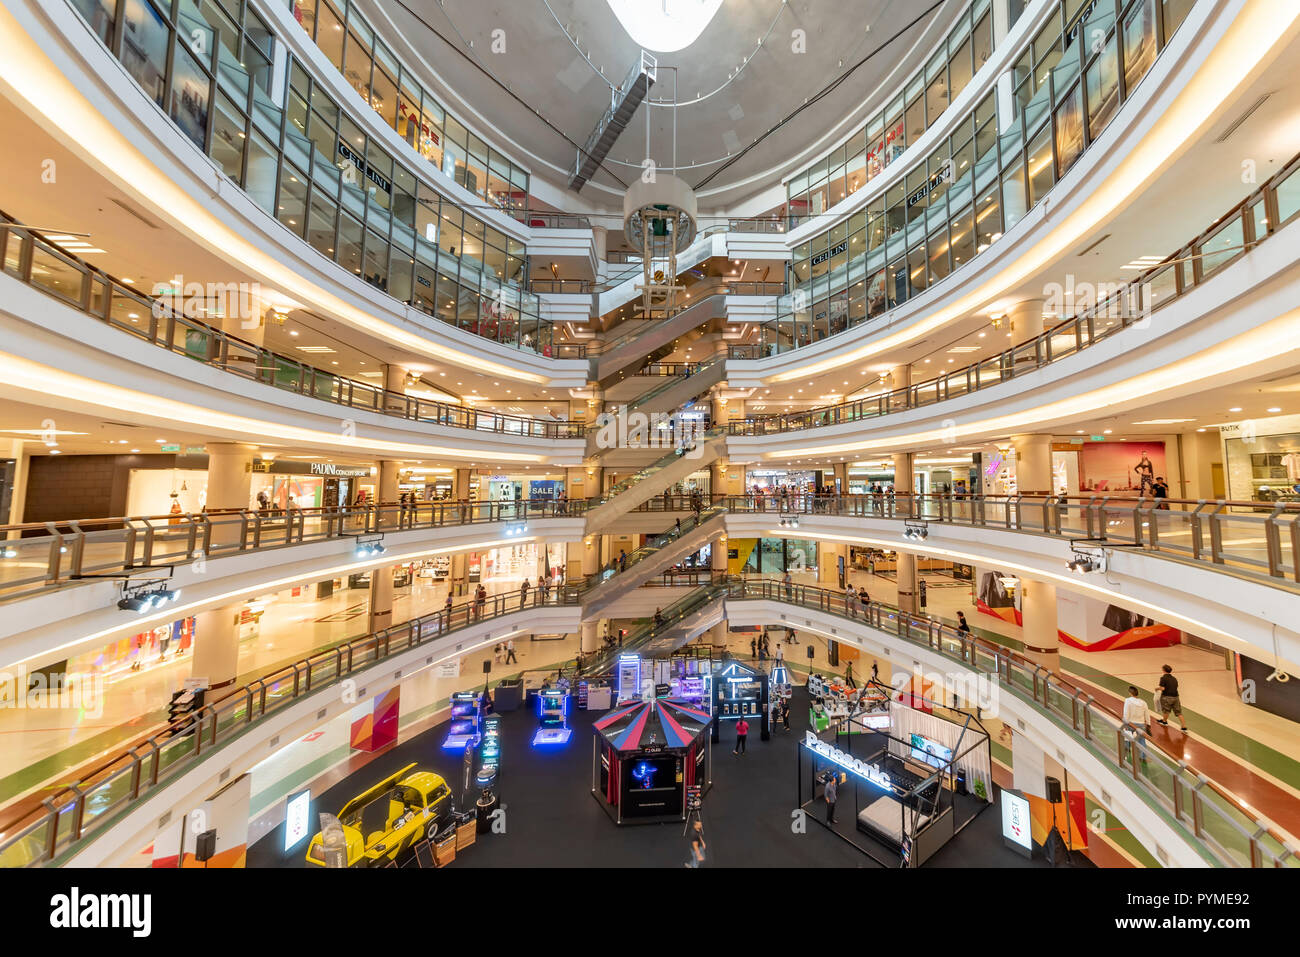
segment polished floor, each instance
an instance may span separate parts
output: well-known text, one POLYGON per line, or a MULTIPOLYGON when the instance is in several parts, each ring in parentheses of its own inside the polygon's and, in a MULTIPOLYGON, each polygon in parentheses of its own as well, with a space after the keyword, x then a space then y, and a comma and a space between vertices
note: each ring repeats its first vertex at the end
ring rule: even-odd
MULTIPOLYGON (((485 834, 459 856, 453 867, 684 867, 689 850, 681 821, 621 827, 613 823, 592 793, 593 722, 600 713, 576 711, 571 722, 575 734, 563 750, 538 750, 529 745, 537 720, 530 709, 502 714, 502 772, 498 793, 505 811, 505 834, 485 834)), ((797 688, 790 731, 776 730, 766 743, 754 729, 745 756, 733 755, 734 733, 729 727, 712 751, 713 787, 705 797, 701 818, 707 843, 705 867, 795 867, 880 868, 880 864, 812 820, 796 828, 798 742, 807 725, 807 697, 797 688)), ((394 746, 313 800, 312 815, 321 810, 337 812, 345 802, 377 780, 411 762, 440 773, 458 790, 462 759, 439 749, 446 727, 442 724, 394 746)), ((978 816, 933 858, 928 867, 1006 867, 1047 866, 1040 856, 1030 863, 1003 845, 995 806, 978 816)), ((284 855, 282 827, 278 827, 249 848, 249 867, 305 867, 305 846, 292 855, 284 855)), ((853 817, 848 788, 836 811, 843 821, 853 817)), ((820 802, 807 813, 825 813, 820 802)))

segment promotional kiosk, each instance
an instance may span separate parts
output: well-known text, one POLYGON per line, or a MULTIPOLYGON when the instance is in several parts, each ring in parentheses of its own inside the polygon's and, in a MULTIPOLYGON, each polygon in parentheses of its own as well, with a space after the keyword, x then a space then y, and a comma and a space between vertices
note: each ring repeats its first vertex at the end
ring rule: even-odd
POLYGON ((665 698, 622 705, 594 723, 592 793, 617 825, 687 819, 687 794, 704 793, 711 787, 711 751, 708 733, 712 717, 705 711, 685 701, 665 698))
POLYGON ((722 721, 738 721, 742 716, 750 721, 760 721, 760 740, 769 740, 770 734, 769 678, 766 672, 745 665, 735 660, 727 662, 712 678, 713 692, 713 714, 717 719, 712 728, 712 742, 717 743, 720 739, 719 727, 722 721))
POLYGON ((798 804, 817 822, 883 866, 920 867, 989 805, 987 783, 992 780, 989 735, 974 717, 955 711, 948 717, 891 700, 888 710, 889 728, 883 730, 855 727, 850 731, 851 718, 838 721, 830 733, 806 732, 798 751, 798 804), (830 775, 838 779, 837 824, 825 822, 824 787, 830 775))
POLYGON ((572 731, 567 725, 570 697, 568 689, 551 687, 540 690, 537 694, 539 721, 539 726, 533 736, 532 743, 534 747, 563 745, 569 741, 572 731))
POLYGON ((477 747, 481 740, 482 734, 481 728, 484 709, 483 692, 465 691, 452 694, 450 700, 450 721, 448 733, 442 744, 443 750, 462 751, 468 746, 477 747))

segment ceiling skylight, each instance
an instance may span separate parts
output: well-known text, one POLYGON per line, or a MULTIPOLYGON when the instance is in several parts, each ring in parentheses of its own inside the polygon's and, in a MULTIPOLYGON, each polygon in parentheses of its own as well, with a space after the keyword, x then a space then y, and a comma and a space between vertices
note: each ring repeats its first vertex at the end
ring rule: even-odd
POLYGON ((723 0, 606 0, 632 40, 646 50, 661 53, 672 53, 686 48, 698 39, 722 5, 723 0))

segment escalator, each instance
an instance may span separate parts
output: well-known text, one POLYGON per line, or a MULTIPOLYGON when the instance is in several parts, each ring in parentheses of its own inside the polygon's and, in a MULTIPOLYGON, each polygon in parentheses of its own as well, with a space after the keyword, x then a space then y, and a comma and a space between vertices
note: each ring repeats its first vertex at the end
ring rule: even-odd
MULTIPOLYGON (((633 429, 633 415, 641 414, 648 420, 657 414, 662 419, 694 402, 723 380, 726 372, 726 364, 720 356, 694 367, 688 365, 681 367, 690 370, 688 374, 666 376, 632 401, 618 407, 615 413, 624 415, 628 431, 633 429)), ((611 421, 610 427, 594 429, 587 434, 586 458, 594 458, 615 449, 636 448, 613 440, 611 429, 617 428, 617 421, 611 421)))
POLYGON ((610 569, 579 594, 583 620, 611 616, 606 612, 614 604, 652 579, 701 549, 725 531, 724 518, 727 510, 720 506, 712 506, 703 510, 698 517, 692 517, 660 535, 650 536, 646 544, 625 557, 621 569, 610 569))
POLYGON ((726 296, 721 292, 697 299, 667 319, 629 320, 622 324, 628 327, 615 337, 602 341, 600 354, 591 358, 590 379, 604 388, 617 381, 620 372, 634 371, 651 360, 651 356, 670 345, 682 335, 722 314, 725 307, 726 296))
POLYGON ((719 459, 725 453, 726 428, 714 428, 698 436, 691 448, 675 449, 611 487, 600 497, 587 499, 586 526, 588 534, 600 534, 610 522, 636 508, 719 459))
POLYGON ((619 655, 638 654, 644 657, 665 657, 673 650, 688 642, 725 618, 724 600, 729 587, 724 584, 710 584, 694 589, 680 600, 659 612, 659 623, 652 620, 632 630, 624 639, 622 644, 604 649, 583 663, 582 672, 586 675, 599 675, 611 670, 619 655))

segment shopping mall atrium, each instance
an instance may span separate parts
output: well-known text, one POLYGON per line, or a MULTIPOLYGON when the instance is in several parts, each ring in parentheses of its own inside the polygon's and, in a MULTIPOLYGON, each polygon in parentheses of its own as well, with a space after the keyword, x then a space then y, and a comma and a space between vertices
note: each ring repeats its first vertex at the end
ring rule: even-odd
POLYGON ((1300 868, 1300 0, 2 0, 0 252, 0 866, 7 868, 1074 868, 1300 868))

